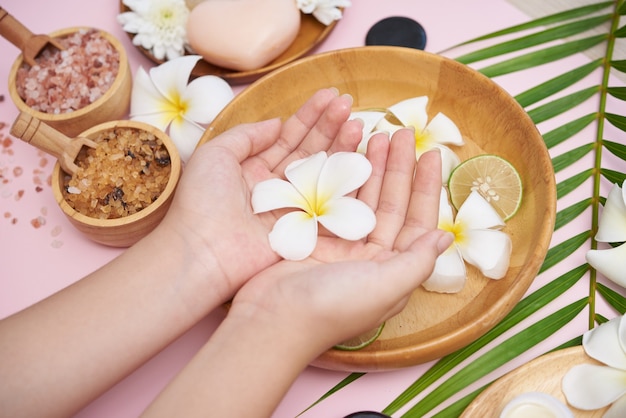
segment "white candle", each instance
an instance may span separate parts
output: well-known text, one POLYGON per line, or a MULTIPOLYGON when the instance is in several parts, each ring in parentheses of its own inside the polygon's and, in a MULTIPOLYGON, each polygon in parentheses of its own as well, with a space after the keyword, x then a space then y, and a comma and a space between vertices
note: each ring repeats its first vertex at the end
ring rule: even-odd
POLYGON ((500 418, 574 418, 573 414, 565 404, 556 398, 545 393, 537 392, 528 392, 517 396, 510 401, 501 412, 500 418))

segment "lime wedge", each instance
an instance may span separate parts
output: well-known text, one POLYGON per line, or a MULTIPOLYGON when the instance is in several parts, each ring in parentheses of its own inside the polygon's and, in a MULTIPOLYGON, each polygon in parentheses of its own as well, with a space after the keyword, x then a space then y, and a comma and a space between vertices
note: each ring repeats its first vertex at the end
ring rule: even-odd
POLYGON ((334 346, 335 349, 347 351, 353 351, 361 349, 367 346, 376 340, 380 335, 385 325, 384 321, 381 325, 358 336, 343 342, 334 346))
POLYGON ((519 209, 522 199, 522 183, 520 175, 512 164, 500 156, 489 154, 484 154, 467 159, 457 166, 451 173, 448 184, 451 202, 457 211, 462 204, 472 191, 477 191, 488 201, 505 221, 511 218, 519 209))

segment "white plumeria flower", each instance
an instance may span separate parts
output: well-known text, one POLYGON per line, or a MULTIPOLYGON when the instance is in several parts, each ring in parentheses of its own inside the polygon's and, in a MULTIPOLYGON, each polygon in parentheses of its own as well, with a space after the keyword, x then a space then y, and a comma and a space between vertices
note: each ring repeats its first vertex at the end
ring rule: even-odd
POLYGON ((127 6, 131 11, 119 14, 117 20, 126 32, 135 34, 132 41, 134 45, 140 46, 150 51, 158 61, 165 59, 170 60, 184 55, 187 41, 186 27, 189 11, 184 0, 123 0, 123 4, 127 6))
POLYGON ((626 416, 626 321, 623 316, 612 319, 583 334, 583 347, 588 356, 606 365, 579 364, 573 367, 567 372, 562 381, 562 390, 569 404, 576 408, 583 410, 592 410, 599 409, 612 404, 608 411, 604 414, 602 418, 622 418, 626 416))
MULTIPOLYGON (((595 239, 600 242, 613 243, 622 242, 626 241, 626 190, 615 183, 610 191, 603 209, 602 215, 599 220, 598 230, 595 239)), ((586 255, 587 262, 599 272, 609 279, 621 286, 626 288, 626 243, 613 248, 601 250, 589 250, 586 255)))
POLYGON ((448 201, 447 191, 442 187, 440 200, 438 228, 453 233, 455 237, 453 244, 437 258, 433 272, 423 285, 426 290, 447 293, 459 292, 464 286, 466 279, 466 270, 464 261, 478 268, 484 276, 493 279, 499 279, 505 276, 509 266, 512 244, 510 237, 504 232, 500 230, 506 224, 488 202, 477 192, 473 191, 465 201, 454 219, 452 208, 448 201))
MULTIPOLYGON (((465 143, 458 128, 452 120, 442 113, 437 113, 429 122, 427 112, 428 96, 421 96, 413 98, 407 99, 395 104, 387 109, 406 127, 411 127, 415 128, 416 150, 416 158, 435 147, 441 149, 442 165, 442 179, 446 183, 451 172, 460 162, 459 158, 447 145, 461 146, 465 143)), ((391 135, 403 126, 396 126, 383 117, 377 127, 378 130, 387 131, 391 135)))
POLYGON ((201 124, 206 124, 212 121, 215 117, 234 97, 233 91, 229 84, 221 78, 211 75, 199 77, 187 84, 192 70, 201 57, 197 56, 184 56, 166 62, 156 67, 151 68, 149 74, 140 66, 135 76, 131 97, 130 117, 134 120, 145 122, 167 132, 176 145, 182 160, 186 162, 193 152, 205 129, 201 124))
POLYGON ((300 260, 309 256, 314 250, 317 242, 318 222, 329 231, 341 238, 348 240, 359 240, 368 235, 375 227, 376 219, 374 212, 368 205, 361 201, 345 195, 357 189, 365 183, 371 174, 372 168, 370 163, 362 154, 351 152, 338 152, 329 156, 323 151, 306 158, 290 163, 285 170, 287 181, 275 178, 258 183, 253 190, 251 201, 254 212, 259 213, 285 208, 296 208, 302 210, 289 212, 278 219, 269 235, 269 241, 272 249, 282 257, 289 260, 300 260))
POLYGON ((342 12, 340 8, 343 8, 351 6, 351 0, 296 0, 298 7, 302 13, 309 14, 313 14, 314 17, 323 24, 327 26, 333 22, 342 18, 342 12))

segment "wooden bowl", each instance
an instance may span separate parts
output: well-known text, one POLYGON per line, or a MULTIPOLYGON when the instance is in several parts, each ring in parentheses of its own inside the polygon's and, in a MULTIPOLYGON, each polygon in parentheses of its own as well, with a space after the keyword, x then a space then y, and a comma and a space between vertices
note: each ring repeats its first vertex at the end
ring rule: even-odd
MULTIPOLYGON (((132 76, 126 51, 121 43, 112 35, 104 31, 99 30, 104 37, 108 40, 119 53, 119 71, 113 83, 107 92, 93 103, 72 112, 59 114, 54 114, 37 111, 30 108, 18 94, 16 79, 18 70, 24 62, 21 53, 11 67, 9 75, 9 93, 13 101, 19 110, 27 113, 70 137, 75 137, 81 132, 98 124, 109 121, 123 119, 129 109, 132 84, 132 76)), ((56 38, 65 37, 83 29, 91 29, 84 27, 75 27, 52 32, 50 36, 56 38)))
POLYGON ((508 221, 505 230, 511 237, 514 248, 507 276, 497 281, 485 278, 476 269, 468 267, 468 280, 463 290, 455 294, 430 293, 418 287, 403 312, 388 321, 381 335, 374 343, 358 351, 329 350, 314 362, 315 366, 342 371, 378 371, 414 365, 439 358, 467 345, 488 331, 506 315, 522 297, 536 276, 548 249, 554 225, 556 202, 555 179, 549 154, 542 138, 532 121, 516 101, 492 80, 453 60, 413 49, 380 46, 339 50, 301 59, 259 79, 236 97, 215 119, 206 131, 200 144, 238 124, 291 115, 318 89, 333 86, 354 97, 354 110, 385 107, 408 98, 425 95, 429 97, 429 117, 440 111, 456 122, 467 144, 454 149, 461 159, 484 153, 497 154, 511 162, 521 174, 524 190, 524 197, 518 213, 508 221))
POLYGON ((171 164, 170 178, 163 191, 157 199, 144 209, 131 215, 114 219, 99 219, 87 216, 75 210, 65 199, 62 192, 63 188, 63 178, 67 175, 61 168, 58 161, 53 169, 51 183, 55 199, 66 216, 73 225, 90 239, 98 243, 114 247, 127 247, 134 244, 154 229, 164 217, 170 205, 181 174, 182 167, 179 154, 174 144, 167 134, 152 126, 138 121, 123 120, 106 122, 90 128, 79 135, 94 140, 101 132, 120 127, 134 128, 149 132, 162 140, 169 153, 171 164))

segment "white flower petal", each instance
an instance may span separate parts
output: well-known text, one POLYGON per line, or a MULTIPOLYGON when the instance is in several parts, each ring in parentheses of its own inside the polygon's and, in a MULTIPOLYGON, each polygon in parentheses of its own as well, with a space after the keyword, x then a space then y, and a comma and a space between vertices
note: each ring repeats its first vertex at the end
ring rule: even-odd
POLYGON ((308 205, 302 196, 291 183, 277 178, 274 178, 257 183, 252 190, 251 202, 254 213, 260 213, 282 208, 299 208, 304 210, 308 210, 308 205))
POLYGON ((610 408, 605 412, 602 418, 622 418, 626 417, 626 396, 622 396, 612 404, 610 408))
POLYGON ((305 212, 299 211, 295 211, 287 214, 278 219, 269 235, 269 240, 271 248, 283 258, 289 260, 301 260, 306 258, 314 251, 317 241, 317 220, 305 212))
POLYGON ((456 223, 462 225, 468 229, 489 229, 493 228, 498 229, 504 226, 505 223, 492 206, 476 191, 472 191, 459 209, 456 218, 456 223))
POLYGON ((360 119, 363 123, 363 132, 364 136, 370 133, 374 130, 376 126, 385 116, 385 112, 377 111, 358 111, 350 113, 349 120, 360 119))
POLYGON ((433 139, 434 142, 441 144, 450 144, 459 146, 464 144, 462 136, 458 128, 451 119, 442 113, 437 113, 434 118, 429 121, 427 127, 423 130, 422 134, 433 139))
POLYGON ((334 234, 341 238, 348 240, 358 240, 363 238, 369 234, 374 228, 376 224, 376 218, 374 212, 368 205, 361 201, 350 197, 341 197, 327 201, 327 206, 321 209, 321 214, 317 219, 324 227, 334 234))
POLYGON ((621 316, 610 320, 598 326, 584 334, 582 343, 586 353, 591 357, 609 366, 626 371, 626 354, 623 350, 619 335, 621 316))
POLYGON ((131 119, 137 121, 149 124, 165 132, 167 131, 167 126, 171 123, 172 119, 171 114, 160 112, 161 113, 144 114, 140 114, 132 116, 131 119))
POLYGON ((371 164, 364 155, 354 152, 337 152, 328 157, 319 174, 317 189, 317 198, 318 202, 324 201, 345 195, 357 189, 363 185, 371 175, 372 169, 371 164))
POLYGON ((469 230, 464 235, 463 239, 457 243, 465 261, 479 268, 482 274, 486 277, 493 279, 500 279, 506 275, 509 265, 512 248, 511 239, 507 234, 501 231, 491 230, 469 230))
POLYGON ((619 285, 626 288, 626 270, 625 266, 626 254, 626 243, 619 246, 614 248, 599 250, 589 250, 586 254, 586 259, 588 263, 607 278, 619 285))
POLYGON ((439 205, 438 224, 438 228, 446 230, 451 231, 454 224, 454 219, 452 207, 449 201, 448 194, 446 188, 442 186, 440 193, 439 205))
POLYGON ((410 98, 397 103, 388 108, 388 109, 405 126, 413 126, 416 132, 422 132, 426 126, 428 119, 427 111, 426 109, 428 102, 428 96, 420 96, 418 97, 410 98))
POLYGON ((216 76, 209 75, 197 78, 191 82, 187 86, 183 96, 183 101, 187 103, 187 108, 185 117, 198 123, 210 123, 229 102, 233 99, 234 95, 233 91, 229 84, 224 80, 216 76))
POLYGON ((375 128, 376 131, 380 132, 384 132, 388 133, 388 134, 391 138, 393 135, 397 130, 405 128, 405 127, 401 125, 397 125, 390 122, 387 119, 383 118, 377 124, 375 128))
POLYGON ((619 242, 626 241, 626 204, 623 190, 615 183, 610 191, 600 217, 599 221, 598 230, 595 239, 602 242, 619 242))
POLYGON ((310 207, 314 208, 316 204, 317 186, 318 180, 323 167, 327 159, 326 153, 321 151, 306 158, 294 161, 287 166, 285 170, 285 176, 303 196, 307 200, 310 207))
POLYGON ((384 118, 385 114, 384 112, 376 111, 360 111, 356 112, 352 112, 348 120, 353 120, 358 119, 363 122, 362 139, 357 148, 357 152, 364 154, 366 153, 368 143, 370 138, 376 133, 375 130, 376 125, 384 118))
POLYGON ((168 120, 165 124, 154 125, 164 130, 172 119, 173 115, 166 114, 168 106, 165 99, 155 86, 147 72, 141 67, 139 67, 134 77, 131 95, 130 117, 134 118, 138 116, 147 115, 162 114, 160 121, 168 120))
POLYGON ((168 100, 173 103, 179 103, 187 87, 191 73, 196 64, 201 58, 199 55, 190 55, 188 56, 183 56, 154 67, 150 71, 150 77, 155 86, 162 95, 168 100))
POLYGON ((177 149, 183 162, 187 162, 190 158, 196 147, 204 132, 204 128, 192 122, 182 118, 177 118, 172 121, 169 128, 169 135, 176 146, 177 149))
POLYGON ((626 394, 626 372, 621 370, 615 369, 610 367, 586 364, 582 364, 573 367, 567 372, 562 381, 562 390, 569 404, 579 409, 586 410, 591 410, 598 409, 610 404, 626 394))
POLYGON ((456 247, 453 245, 439 256, 436 260, 434 269, 431 276, 421 284, 428 291, 444 293, 456 293, 462 290, 466 281, 466 272, 465 265, 456 247))

